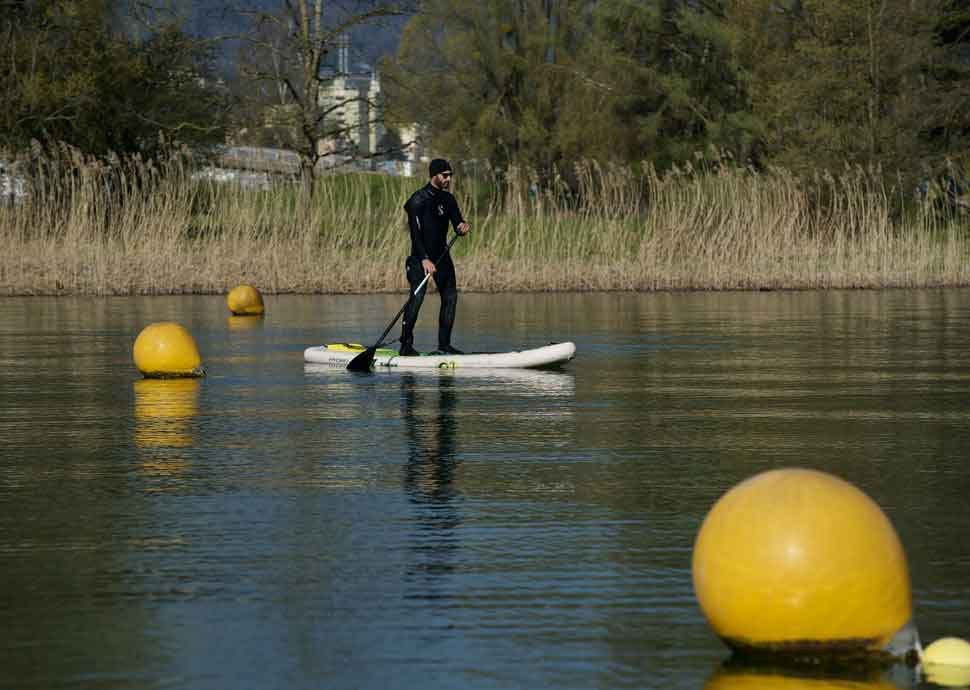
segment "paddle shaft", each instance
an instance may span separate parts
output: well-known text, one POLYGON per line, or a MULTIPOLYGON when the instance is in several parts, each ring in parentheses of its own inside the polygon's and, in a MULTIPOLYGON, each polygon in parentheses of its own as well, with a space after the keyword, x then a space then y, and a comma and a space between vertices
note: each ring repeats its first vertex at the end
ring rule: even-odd
MULTIPOLYGON (((406 310, 410 303, 412 298, 418 294, 426 285, 432 274, 428 272, 424 278, 415 289, 374 345, 370 347, 352 360, 348 365, 349 369, 370 369, 370 363, 373 358, 377 348, 383 344, 384 339, 393 328, 406 310)), ((439 263, 449 252, 451 248, 461 235, 456 234, 448 244, 444 250, 435 262, 435 264, 439 263)))

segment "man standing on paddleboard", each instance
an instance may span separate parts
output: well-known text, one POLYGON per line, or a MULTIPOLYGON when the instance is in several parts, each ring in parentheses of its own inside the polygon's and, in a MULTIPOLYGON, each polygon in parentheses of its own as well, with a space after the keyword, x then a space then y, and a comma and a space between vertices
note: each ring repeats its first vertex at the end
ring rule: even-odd
POLYGON ((415 356, 421 354, 413 347, 414 327, 424 298, 425 288, 415 295, 415 291, 427 274, 432 274, 441 299, 439 316, 438 351, 447 354, 464 354, 451 345, 451 335, 456 313, 458 294, 455 269, 451 256, 446 252, 449 223, 458 235, 466 235, 471 227, 463 218, 457 202, 449 190, 453 173, 449 163, 441 158, 430 161, 428 184, 414 193, 404 205, 411 237, 411 251, 405 262, 406 276, 411 288, 411 296, 405 310, 399 352, 400 356, 415 356))

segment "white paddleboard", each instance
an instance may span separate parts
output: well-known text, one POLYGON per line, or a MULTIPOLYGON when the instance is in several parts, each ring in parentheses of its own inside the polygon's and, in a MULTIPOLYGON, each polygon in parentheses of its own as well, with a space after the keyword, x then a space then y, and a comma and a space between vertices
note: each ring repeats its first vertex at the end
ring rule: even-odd
MULTIPOLYGON (((559 366, 574 358, 576 348, 573 342, 563 342, 526 350, 495 353, 471 353, 458 355, 444 354, 425 354, 420 356, 402 357, 393 349, 377 349, 374 359, 374 368, 426 369, 491 368, 538 368, 559 366)), ((355 357, 366 349, 363 345, 342 343, 310 347, 304 351, 305 362, 345 367, 355 357)))

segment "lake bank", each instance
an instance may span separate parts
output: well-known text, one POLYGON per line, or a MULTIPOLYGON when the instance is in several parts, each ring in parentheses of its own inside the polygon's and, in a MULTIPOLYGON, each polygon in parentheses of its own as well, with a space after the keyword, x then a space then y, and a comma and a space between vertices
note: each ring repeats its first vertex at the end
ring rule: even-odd
MULTIPOLYGON (((970 285, 970 235, 967 218, 900 201, 900 193, 866 172, 854 171, 805 183, 782 171, 755 173, 746 169, 724 168, 718 170, 620 176, 594 168, 579 195, 506 192, 501 199, 470 178, 456 191, 474 231, 454 247, 461 289, 467 292, 717 290, 952 287, 970 285)), ((367 175, 330 176, 320 180, 313 196, 290 184, 257 191, 200 179, 174 162, 163 172, 144 164, 128 164, 123 170, 83 168, 34 188, 22 204, 0 208, 0 236, 7 250, 0 258, 0 295, 95 295, 221 293, 242 282, 256 285, 265 293, 371 293, 404 291, 403 261, 409 245, 401 203, 423 180, 367 175)))
MULTIPOLYGON (((295 250, 276 255, 271 250, 241 251, 232 256, 218 248, 203 253, 189 248, 165 256, 164 262, 155 254, 112 251, 111 246, 89 251, 44 247, 31 258, 34 248, 22 244, 0 261, 0 296, 77 296, 221 294, 242 283, 255 285, 265 294, 351 294, 404 293, 403 261, 405 249, 384 261, 375 261, 372 256, 307 255, 295 250)), ((532 259, 502 259, 492 256, 465 255, 456 259, 461 291, 471 293, 521 292, 708 291, 930 288, 970 286, 970 269, 953 257, 966 256, 966 247, 945 245, 936 250, 938 267, 928 266, 928 260, 909 264, 875 257, 846 266, 829 269, 798 267, 794 258, 767 260, 754 272, 747 265, 721 266, 705 274, 689 266, 657 267, 629 262, 544 262, 532 259)))

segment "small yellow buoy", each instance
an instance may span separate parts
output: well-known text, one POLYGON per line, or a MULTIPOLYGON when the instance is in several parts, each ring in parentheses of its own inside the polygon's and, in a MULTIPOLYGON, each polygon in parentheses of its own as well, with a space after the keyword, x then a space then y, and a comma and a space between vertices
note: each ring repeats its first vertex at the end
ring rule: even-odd
POLYGON ((964 687, 970 685, 970 642, 956 637, 945 637, 937 640, 924 649, 921 658, 923 668, 929 680, 939 685, 950 687, 964 687))
POLYGON ((136 339, 133 349, 134 364, 145 377, 154 378, 196 377, 204 375, 200 354, 192 336, 182 325, 172 322, 156 322, 143 329, 136 339))
POLYGON ((795 469, 767 471, 744 481, 723 495, 706 517, 695 542, 692 567, 695 592, 701 608, 714 631, 733 649, 743 652, 778 654, 784 656, 862 656, 886 654, 891 643, 893 656, 910 652, 917 641, 910 622, 912 615, 910 582, 905 555, 895 530, 878 506, 850 483, 818 471, 795 469))
POLYGON ((251 316, 262 315, 265 311, 262 297, 259 291, 254 287, 244 284, 234 288, 227 294, 227 304, 232 314, 239 316, 251 316))

